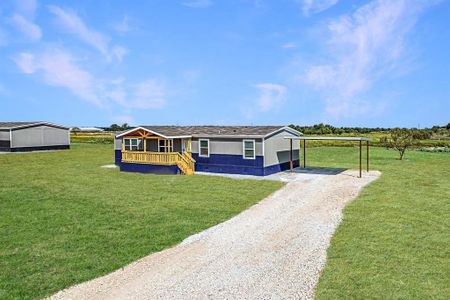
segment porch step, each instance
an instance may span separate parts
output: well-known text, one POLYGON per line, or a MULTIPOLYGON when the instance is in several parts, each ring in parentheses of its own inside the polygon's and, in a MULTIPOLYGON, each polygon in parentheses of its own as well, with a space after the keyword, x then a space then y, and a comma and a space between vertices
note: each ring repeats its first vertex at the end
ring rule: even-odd
POLYGON ((195 171, 195 161, 188 152, 184 152, 183 154, 179 154, 179 158, 181 158, 177 160, 177 165, 178 167, 184 175, 193 175, 195 171))

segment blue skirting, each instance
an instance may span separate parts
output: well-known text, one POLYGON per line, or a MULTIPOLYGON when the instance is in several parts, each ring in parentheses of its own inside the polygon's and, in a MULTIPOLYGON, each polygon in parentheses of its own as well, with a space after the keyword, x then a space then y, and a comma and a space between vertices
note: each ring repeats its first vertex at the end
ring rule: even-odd
POLYGON ((195 161, 196 159, 195 168, 196 171, 205 172, 219 173, 236 174, 240 174, 262 176, 264 175, 263 162, 263 156, 256 156, 255 159, 245 159, 240 155, 211 154, 210 157, 201 157, 196 153, 191 153, 195 161))
POLYGON ((121 150, 115 150, 115 163, 118 167, 119 166, 123 163, 121 161, 122 159, 122 154, 121 150))
POLYGON ((120 167, 120 171, 129 172, 135 172, 149 174, 176 174, 180 173, 178 166, 174 165, 170 166, 162 165, 154 165, 148 164, 130 163, 122 162, 122 154, 121 150, 115 150, 115 164, 120 167))
POLYGON ((129 172, 135 172, 149 174, 178 174, 180 173, 179 168, 175 165, 170 166, 162 165, 141 164, 135 163, 123 163, 123 161, 120 165, 120 171, 129 172))
MULTIPOLYGON (((286 162, 266 167, 263 167, 263 156, 258 156, 254 159, 245 159, 240 155, 226 155, 212 154, 209 158, 199 157, 197 153, 192 153, 193 158, 196 160, 195 167, 195 171, 204 172, 251 175, 258 176, 265 176, 290 169, 290 162, 286 162)), ((172 166, 156 165, 132 163, 126 163, 122 162, 122 155, 121 150, 115 150, 115 164, 119 166, 121 171, 158 174, 179 174, 180 170, 176 165, 172 166)), ((293 167, 299 167, 299 160, 295 160, 293 163, 293 167)))

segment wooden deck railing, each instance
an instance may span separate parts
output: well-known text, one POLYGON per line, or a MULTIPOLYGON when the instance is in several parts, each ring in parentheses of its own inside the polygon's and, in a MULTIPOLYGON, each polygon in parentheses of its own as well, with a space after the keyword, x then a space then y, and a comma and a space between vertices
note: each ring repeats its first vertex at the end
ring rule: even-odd
POLYGON ((131 151, 122 151, 122 161, 130 163, 139 163, 161 165, 177 165, 180 169, 185 175, 189 175, 194 174, 195 170, 195 161, 189 153, 185 152, 181 154, 177 152, 153 152, 131 151))

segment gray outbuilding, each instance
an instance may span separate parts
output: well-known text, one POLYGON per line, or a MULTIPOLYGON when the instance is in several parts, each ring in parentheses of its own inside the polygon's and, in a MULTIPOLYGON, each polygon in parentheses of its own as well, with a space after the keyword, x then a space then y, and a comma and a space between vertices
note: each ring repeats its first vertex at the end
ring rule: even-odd
POLYGON ((0 151, 5 152, 21 152, 43 150, 47 150, 70 149, 70 131, 68 127, 63 126, 47 122, 0 122, 0 151))

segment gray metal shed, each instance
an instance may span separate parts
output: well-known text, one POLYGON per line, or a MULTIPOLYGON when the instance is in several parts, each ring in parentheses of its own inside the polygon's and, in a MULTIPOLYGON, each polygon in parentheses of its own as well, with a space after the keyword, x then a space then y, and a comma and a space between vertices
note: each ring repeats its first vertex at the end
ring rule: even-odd
POLYGON ((0 122, 0 151, 5 152, 21 152, 43 150, 70 149, 70 131, 68 127, 63 126, 47 122, 0 122))

